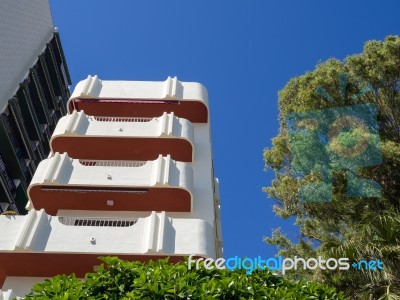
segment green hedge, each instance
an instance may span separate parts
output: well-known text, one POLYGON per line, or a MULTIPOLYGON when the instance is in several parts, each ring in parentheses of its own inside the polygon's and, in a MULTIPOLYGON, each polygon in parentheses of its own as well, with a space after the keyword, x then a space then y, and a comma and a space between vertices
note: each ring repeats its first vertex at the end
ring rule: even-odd
POLYGON ((96 272, 86 274, 85 279, 81 280, 72 275, 59 275, 42 283, 35 285, 25 299, 49 299, 60 300, 91 299, 230 299, 345 299, 345 297, 334 289, 318 283, 302 281, 291 282, 275 275, 268 271, 257 270, 247 276, 244 270, 207 270, 203 267, 198 270, 192 269, 188 270, 187 261, 175 264, 168 263, 167 259, 144 263, 123 261, 115 257, 104 257, 100 259, 104 262, 96 272))

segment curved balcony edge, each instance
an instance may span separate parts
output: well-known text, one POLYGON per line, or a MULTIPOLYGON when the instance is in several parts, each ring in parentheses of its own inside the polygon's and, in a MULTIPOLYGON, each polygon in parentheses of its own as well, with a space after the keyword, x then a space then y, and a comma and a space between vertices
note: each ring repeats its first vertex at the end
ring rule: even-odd
POLYGON ((112 161, 80 160, 70 158, 67 153, 61 154, 55 153, 53 157, 44 160, 40 163, 28 189, 28 196, 35 209, 46 209, 50 214, 55 215, 59 209, 80 210, 147 211, 158 211, 191 212, 193 205, 193 172, 190 164, 173 160, 168 156, 164 157, 160 155, 155 161, 112 161))
POLYGON ((165 111, 162 116, 157 118, 127 118, 87 116, 84 111, 73 111, 72 114, 62 117, 58 123, 50 140, 50 146, 53 153, 58 152, 62 153, 67 152, 72 158, 97 159, 146 160, 155 159, 160 154, 166 155, 170 154, 173 159, 186 162, 192 162, 194 158, 194 133, 193 126, 190 121, 182 118, 177 118, 173 113, 167 114, 165 111), (94 149, 102 149, 98 152, 94 149))

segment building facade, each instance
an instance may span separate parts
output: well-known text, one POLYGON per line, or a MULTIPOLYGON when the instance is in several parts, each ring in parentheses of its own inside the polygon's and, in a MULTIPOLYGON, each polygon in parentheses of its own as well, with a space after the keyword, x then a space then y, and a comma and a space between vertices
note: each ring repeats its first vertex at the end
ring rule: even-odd
POLYGON ((214 176, 212 157, 208 96, 205 87, 199 83, 179 81, 176 77, 157 82, 131 81, 102 81, 96 76, 89 76, 86 80, 79 82, 65 106, 69 113, 59 120, 49 141, 50 155, 39 163, 27 190, 29 213, 25 216, 0 216, 0 228, 6 228, 0 239, 0 299, 8 299, 14 296, 23 296, 33 284, 53 275, 74 273, 81 278, 99 264, 98 256, 114 255, 124 259, 144 261, 167 257, 173 262, 190 255, 215 258, 223 256, 218 181, 214 176))
POLYGON ((48 0, 2 0, 0 4, 0 213, 10 210, 20 214, 26 214, 25 207, 28 199, 26 190, 40 161, 49 155, 49 140, 57 122, 66 112, 66 103, 70 95, 68 87, 71 83, 69 74, 59 36, 52 23, 48 0))

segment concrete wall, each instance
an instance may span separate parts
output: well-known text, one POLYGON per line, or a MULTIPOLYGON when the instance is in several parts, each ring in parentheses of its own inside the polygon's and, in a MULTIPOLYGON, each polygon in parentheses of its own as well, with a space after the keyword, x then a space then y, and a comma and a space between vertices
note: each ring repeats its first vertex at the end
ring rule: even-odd
POLYGON ((6 108, 8 101, 15 93, 19 86, 19 83, 23 81, 28 73, 29 69, 33 66, 38 56, 45 48, 47 42, 51 39, 53 32, 53 27, 48 0, 2 0, 0 3, 0 97, 0 113, 6 108))

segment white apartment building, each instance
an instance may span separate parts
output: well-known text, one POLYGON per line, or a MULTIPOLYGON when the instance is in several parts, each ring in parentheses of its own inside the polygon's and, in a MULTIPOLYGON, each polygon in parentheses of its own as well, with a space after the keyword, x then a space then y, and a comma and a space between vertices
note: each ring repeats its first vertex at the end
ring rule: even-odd
POLYGON ((49 143, 51 151, 49 157, 40 162, 28 188, 27 193, 29 198, 27 215, 0 215, 0 300, 25 295, 35 283, 56 275, 74 273, 81 278, 100 263, 97 257, 111 255, 124 259, 144 261, 167 257, 173 262, 182 260, 185 256, 194 255, 213 258, 222 257, 222 240, 218 180, 214 177, 210 129, 210 120, 207 91, 202 84, 191 82, 181 82, 175 77, 159 82, 101 80, 94 75, 78 83, 67 104, 68 114, 59 119, 49 143))

